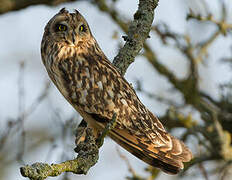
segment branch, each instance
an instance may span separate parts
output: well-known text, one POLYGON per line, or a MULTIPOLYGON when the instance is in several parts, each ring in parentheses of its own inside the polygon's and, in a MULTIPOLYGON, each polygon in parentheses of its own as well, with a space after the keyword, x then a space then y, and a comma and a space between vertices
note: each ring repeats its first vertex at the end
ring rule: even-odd
MULTIPOLYGON (((42 163, 36 163, 31 166, 26 166, 21 168, 21 173, 24 177, 28 177, 32 180, 39 180, 47 178, 49 176, 57 176, 64 172, 72 172, 75 174, 86 174, 91 167, 97 163, 98 157, 98 146, 96 140, 94 136, 91 132, 89 128, 84 127, 84 130, 86 133, 85 141, 78 144, 76 151, 79 153, 76 159, 63 162, 64 163, 50 165, 42 163)), ((143 44, 147 38, 149 34, 154 16, 154 10, 158 4, 158 0, 140 0, 138 9, 134 16, 134 19, 129 26, 128 37, 125 38, 126 42, 123 48, 121 48, 118 54, 115 58, 113 63, 118 69, 122 74, 125 74, 127 67, 133 62, 135 57, 143 47, 143 44)), ((105 5, 105 0, 96 0, 95 3, 104 3, 105 5)), ((79 128, 83 128, 83 121, 79 128)))
POLYGON ((38 5, 43 4, 53 6, 66 2, 71 2, 76 0, 1 0, 0 13, 1 14, 3 14, 12 11, 20 10, 33 5, 38 5))
POLYGON ((20 171, 23 176, 26 177, 30 178, 32 180, 41 180, 45 179, 50 176, 57 176, 64 172, 72 172, 76 174, 87 174, 88 170, 94 165, 95 165, 98 159, 98 147, 95 142, 95 138, 92 133, 92 130, 88 128, 86 131, 86 137, 84 142, 83 143, 79 143, 78 148, 80 148, 75 150, 79 153, 77 158, 73 160, 69 160, 59 164, 55 164, 49 165, 45 163, 34 163, 34 164, 30 166, 28 165, 20 168, 20 171))
POLYGON ((134 60, 135 56, 139 53, 142 48, 145 41, 149 36, 149 34, 154 17, 154 10, 157 6, 158 4, 158 0, 149 0, 145 1, 140 0, 139 3, 139 7, 137 11, 134 15, 134 21, 130 24, 128 34, 129 35, 123 38, 126 42, 124 46, 119 52, 117 56, 115 57, 113 62, 114 64, 122 74, 125 74, 126 70, 129 66, 134 60))

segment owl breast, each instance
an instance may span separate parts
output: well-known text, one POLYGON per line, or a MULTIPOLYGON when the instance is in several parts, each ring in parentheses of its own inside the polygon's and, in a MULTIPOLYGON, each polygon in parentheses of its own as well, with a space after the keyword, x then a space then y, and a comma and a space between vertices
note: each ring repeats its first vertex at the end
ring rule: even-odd
MULTIPOLYGON (((107 116, 111 116, 112 112, 119 112, 119 107, 121 106, 116 107, 117 103, 117 99, 120 99, 121 94, 117 92, 117 87, 106 77, 108 73, 106 69, 102 69, 99 64, 95 60, 96 56, 88 55, 81 53, 77 53, 77 50, 71 47, 67 48, 63 48, 56 56, 56 60, 50 60, 54 63, 51 67, 51 74, 53 81, 64 96, 76 109, 80 108, 90 113, 96 112, 97 113, 101 112, 107 116)), ((121 103, 126 104, 126 100, 122 100, 121 103)))

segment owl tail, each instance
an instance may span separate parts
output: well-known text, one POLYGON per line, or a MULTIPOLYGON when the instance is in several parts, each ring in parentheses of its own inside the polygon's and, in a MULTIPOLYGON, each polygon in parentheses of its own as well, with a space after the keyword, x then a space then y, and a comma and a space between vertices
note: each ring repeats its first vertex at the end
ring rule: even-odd
POLYGON ((169 174, 174 174, 172 175, 179 173, 184 167, 183 162, 187 162, 191 160, 192 158, 192 154, 190 150, 185 146, 183 142, 170 135, 172 142, 173 146, 172 149, 167 152, 159 151, 152 146, 152 144, 144 144, 144 141, 140 143, 139 139, 136 138, 128 133, 124 130, 118 129, 114 129, 110 132, 109 136, 120 145, 138 158, 154 167, 158 168, 165 172, 169 174), (181 149, 181 154, 180 152, 181 149))

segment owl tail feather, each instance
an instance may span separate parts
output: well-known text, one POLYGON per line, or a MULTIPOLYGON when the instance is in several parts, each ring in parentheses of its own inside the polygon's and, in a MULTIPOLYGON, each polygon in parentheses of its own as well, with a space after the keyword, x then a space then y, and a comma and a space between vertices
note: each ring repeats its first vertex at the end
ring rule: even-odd
MULTIPOLYGON (((169 134, 165 134, 171 139, 171 147, 166 147, 162 146, 158 147, 151 141, 147 141, 146 136, 140 137, 135 134, 129 132, 126 128, 123 129, 116 127, 109 131, 108 135, 117 143, 125 149, 134 155, 138 158, 154 167, 158 168, 165 172, 169 174, 176 174, 180 172, 184 167, 183 162, 187 162, 191 160, 193 156, 192 155, 191 151, 187 148, 183 142, 174 137, 169 134)), ((105 120, 104 122, 101 117, 91 114, 91 116, 95 121, 96 128, 100 130, 104 129, 105 125, 107 124, 105 120)))
POLYGON ((184 143, 174 137, 170 135, 172 139, 173 143, 173 147, 172 149, 176 149, 175 145, 181 145, 183 150, 182 154, 176 155, 175 154, 175 150, 173 150, 173 154, 172 152, 168 154, 169 153, 158 152, 158 153, 153 151, 149 148, 142 147, 138 139, 136 139, 128 133, 123 130, 117 129, 113 129, 112 131, 111 129, 109 136, 120 145, 138 158, 152 166, 160 169, 165 172, 169 174, 174 174, 172 175, 179 173, 183 168, 183 162, 187 162, 191 160, 192 159, 192 155, 188 148, 184 145, 184 143))

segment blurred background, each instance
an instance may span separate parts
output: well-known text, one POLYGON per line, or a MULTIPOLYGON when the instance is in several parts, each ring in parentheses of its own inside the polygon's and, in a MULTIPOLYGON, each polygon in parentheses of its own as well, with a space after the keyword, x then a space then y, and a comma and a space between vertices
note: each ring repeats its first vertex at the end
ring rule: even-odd
MULTIPOLYGON (((159 5, 155 11, 155 17, 149 38, 146 42, 144 48, 127 70, 125 77, 132 84, 141 100, 151 111, 159 117, 169 132, 181 139, 189 146, 195 156, 194 160, 187 164, 185 170, 179 176, 171 176, 153 169, 121 148, 108 137, 100 151, 100 158, 97 164, 91 168, 87 175, 74 175, 70 173, 66 173, 54 178, 47 178, 60 180, 85 179, 97 180, 108 179, 116 180, 123 179, 156 179, 160 180, 173 179, 226 180, 232 179, 232 148, 231 144, 232 122, 232 12, 232 0, 160 0, 159 5)), ((93 33, 100 46, 110 60, 116 56, 120 47, 124 44, 122 36, 126 35, 128 25, 137 9, 138 1, 118 0, 55 0, 49 1, 43 0, 25 1, 0 0, 0 119, 0 180, 16 180, 26 179, 21 176, 19 169, 23 165, 38 162, 56 163, 75 158, 76 154, 73 150, 75 146, 74 132, 82 118, 75 112, 50 81, 41 60, 40 53, 40 44, 45 26, 49 19, 63 7, 71 10, 76 9, 81 12, 88 22, 93 33)))

